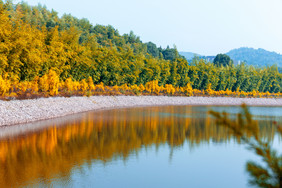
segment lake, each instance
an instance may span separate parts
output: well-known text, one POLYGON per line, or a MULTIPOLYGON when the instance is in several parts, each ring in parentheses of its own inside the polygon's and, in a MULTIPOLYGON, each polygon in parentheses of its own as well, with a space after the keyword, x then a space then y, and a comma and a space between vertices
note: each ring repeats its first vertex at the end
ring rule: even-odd
MULTIPOLYGON (((241 111, 240 107, 202 106, 163 106, 159 107, 143 107, 89 112, 41 122, 34 123, 27 125, 6 127, 0 129, 2 133, 0 143, 0 177, 1 187, 132 187, 219 187, 249 187, 248 182, 249 176, 245 169, 246 162, 250 160, 261 161, 244 145, 239 143, 225 128, 214 125, 214 119, 208 114, 209 110, 229 112, 231 118, 235 118, 235 114, 241 111)), ((261 138, 266 139, 281 153, 282 149, 282 139, 275 134, 275 122, 282 126, 282 107, 250 107, 250 111, 259 124, 261 138)))

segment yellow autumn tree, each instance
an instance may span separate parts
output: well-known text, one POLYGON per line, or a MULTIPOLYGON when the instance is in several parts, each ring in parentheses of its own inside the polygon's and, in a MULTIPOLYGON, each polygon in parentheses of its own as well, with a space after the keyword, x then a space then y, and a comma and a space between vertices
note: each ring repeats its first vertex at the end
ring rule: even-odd
MULTIPOLYGON (((3 4, 0 3, 0 44, 0 74, 3 74, 5 71, 9 66, 9 62, 8 55, 10 51, 10 49, 12 45, 10 40, 8 39, 11 37, 13 28, 12 27, 11 21, 10 21, 8 13, 5 9, 3 4)), ((0 86, 3 90, 2 93, 4 90, 4 86, 0 86)))
POLYGON ((82 92, 82 93, 86 93, 84 92, 88 89, 88 85, 85 79, 82 79, 80 82, 80 87, 79 87, 82 92))
POLYGON ((193 96, 193 89, 190 83, 188 83, 185 87, 181 88, 181 91, 187 96, 193 96))
POLYGON ((87 81, 88 87, 87 89, 91 91, 94 90, 95 90, 95 85, 94 85, 92 77, 88 77, 87 81))
POLYGON ((75 91, 74 90, 74 81, 73 83, 72 78, 67 78, 64 83, 64 89, 65 89, 69 92, 75 91))
POLYGON ((48 77, 46 74, 42 76, 39 80, 39 90, 42 92, 47 92, 49 89, 48 77))
POLYGON ((11 84, 9 80, 8 80, 6 76, 2 77, 0 74, 0 95, 4 96, 4 95, 8 93, 10 88, 11 88, 11 84))
POLYGON ((51 69, 48 74, 49 91, 49 93, 52 97, 53 96, 58 94, 59 84, 59 77, 56 72, 51 69))

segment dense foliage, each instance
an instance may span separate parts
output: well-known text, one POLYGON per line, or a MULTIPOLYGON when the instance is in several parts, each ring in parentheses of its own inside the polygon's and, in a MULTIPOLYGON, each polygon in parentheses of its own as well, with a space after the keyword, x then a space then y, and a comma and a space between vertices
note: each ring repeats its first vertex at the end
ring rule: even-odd
MULTIPOLYGON (((238 66, 230 65, 223 67, 202 60, 194 59, 192 63, 188 63, 178 52, 176 48, 158 48, 153 42, 143 43, 132 31, 128 34, 121 35, 112 26, 92 25, 85 19, 78 19, 70 15, 63 15, 60 19, 55 11, 48 11, 45 7, 39 6, 31 7, 25 3, 15 4, 0 2, 0 95, 15 95, 21 92, 33 91, 38 93, 47 92, 51 95, 56 95, 65 88, 66 83, 75 83, 74 90, 93 90, 93 85, 119 86, 123 85, 134 86, 144 86, 152 82, 157 83, 158 87, 166 87, 171 85, 175 88, 190 86, 194 89, 199 90, 211 89, 215 91, 265 92, 278 93, 282 91, 282 76, 275 66, 263 68, 256 68, 242 64, 238 66)), ((72 92, 72 87, 67 89, 72 92)))
POLYGON ((228 55, 224 54, 218 54, 215 58, 213 62, 215 65, 220 66, 226 66, 232 64, 233 64, 233 62, 232 60, 228 55))

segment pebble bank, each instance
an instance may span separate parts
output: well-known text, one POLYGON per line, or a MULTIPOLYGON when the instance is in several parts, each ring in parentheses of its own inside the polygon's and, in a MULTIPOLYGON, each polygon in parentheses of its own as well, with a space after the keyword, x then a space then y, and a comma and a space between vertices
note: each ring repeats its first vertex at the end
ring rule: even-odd
POLYGON ((179 97, 157 96, 93 96, 89 97, 73 97, 67 98, 61 97, 45 98, 26 100, 0 101, 0 126, 28 123, 36 121, 50 119, 87 111, 96 110, 115 108, 146 106, 175 105, 240 105, 243 103, 254 106, 282 106, 282 99, 266 98, 241 98, 219 97, 179 97))

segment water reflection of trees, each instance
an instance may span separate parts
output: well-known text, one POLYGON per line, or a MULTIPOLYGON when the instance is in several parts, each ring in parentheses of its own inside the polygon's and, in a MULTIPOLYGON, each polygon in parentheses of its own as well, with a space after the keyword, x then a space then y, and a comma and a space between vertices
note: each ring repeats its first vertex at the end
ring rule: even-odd
MULTIPOLYGON (((282 188, 282 157, 272 146, 269 141, 264 139, 260 137, 260 132, 258 122, 254 120, 247 107, 244 104, 242 107, 243 111, 237 115, 236 120, 231 120, 225 112, 221 113, 215 112, 213 111, 209 112, 216 118, 216 124, 224 127, 228 128, 237 139, 241 141, 248 146, 249 149, 255 152, 257 156, 261 157, 263 165, 259 163, 252 161, 247 162, 246 169, 250 175, 250 179, 249 181, 250 185, 256 186, 264 188, 282 188)), ((272 126, 277 128, 277 134, 282 136, 282 127, 278 126, 272 126)))
MULTIPOLYGON (((202 143, 217 142, 227 142, 232 139, 232 135, 223 127, 215 126, 211 118, 196 118, 185 116, 187 114, 193 114, 197 117, 192 108, 186 107, 163 107, 161 108, 142 108, 127 110, 116 110, 84 114, 81 119, 68 122, 62 126, 53 126, 41 131, 13 138, 4 139, 0 141, 0 181, 3 187, 8 187, 22 185, 27 182, 40 178, 44 181, 56 176, 68 177, 71 171, 75 166, 79 167, 83 164, 96 160, 107 162, 120 157, 126 160, 130 153, 137 152, 141 147, 158 146, 167 143, 171 147, 181 146, 186 140, 192 146, 196 147, 202 143)), ((273 139, 275 131, 271 125, 265 126, 261 126, 260 136, 269 139, 273 139)))

